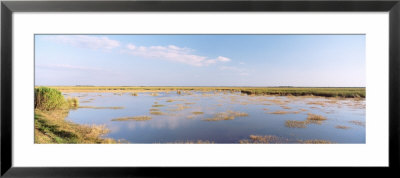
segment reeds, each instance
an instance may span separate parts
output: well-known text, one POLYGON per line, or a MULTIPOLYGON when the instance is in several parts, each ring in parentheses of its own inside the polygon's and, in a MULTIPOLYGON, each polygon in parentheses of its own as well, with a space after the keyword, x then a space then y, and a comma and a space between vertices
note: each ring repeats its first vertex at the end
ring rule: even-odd
POLYGON ((207 121, 217 121, 228 120, 232 120, 236 118, 234 117, 245 117, 249 115, 247 113, 234 111, 228 110, 230 111, 216 113, 212 118, 207 118, 202 120, 207 121))

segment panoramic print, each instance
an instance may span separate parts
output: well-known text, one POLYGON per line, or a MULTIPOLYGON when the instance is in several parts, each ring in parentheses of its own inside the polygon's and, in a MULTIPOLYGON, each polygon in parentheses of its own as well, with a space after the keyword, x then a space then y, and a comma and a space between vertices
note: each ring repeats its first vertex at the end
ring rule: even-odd
POLYGON ((366 94, 365 35, 330 35, 206 34, 181 35, 177 34, 158 35, 154 34, 110 35, 92 35, 35 35, 35 75, 34 100, 34 143, 39 144, 95 144, 99 143, 116 144, 309 144, 366 144, 366 94))

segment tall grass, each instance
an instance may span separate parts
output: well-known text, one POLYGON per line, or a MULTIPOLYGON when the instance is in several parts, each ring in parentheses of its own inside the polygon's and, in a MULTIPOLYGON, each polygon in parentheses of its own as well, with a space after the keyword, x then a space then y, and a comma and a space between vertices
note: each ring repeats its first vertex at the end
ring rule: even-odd
POLYGON ((44 110, 48 111, 51 110, 61 109, 67 104, 61 92, 55 89, 51 88, 43 87, 38 87, 40 88, 35 88, 34 93, 35 97, 34 98, 34 103, 35 109, 44 110))

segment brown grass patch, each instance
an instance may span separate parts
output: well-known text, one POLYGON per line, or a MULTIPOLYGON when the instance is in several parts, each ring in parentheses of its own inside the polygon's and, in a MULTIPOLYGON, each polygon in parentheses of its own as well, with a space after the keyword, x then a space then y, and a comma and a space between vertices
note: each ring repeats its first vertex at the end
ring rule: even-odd
POLYGON ((150 114, 153 115, 166 115, 166 113, 159 111, 150 111, 150 114))
POLYGON ((283 139, 273 135, 266 135, 262 136, 258 135, 251 135, 250 134, 249 139, 240 140, 239 143, 244 144, 257 144, 278 143, 287 143, 287 140, 283 139))
POLYGON ((307 120, 314 121, 322 121, 327 119, 324 117, 325 116, 310 113, 308 113, 308 115, 307 120))
POLYGON ((226 112, 220 112, 215 114, 213 118, 207 118, 202 120, 207 121, 215 121, 228 120, 232 120, 236 118, 234 117, 244 117, 248 116, 248 114, 243 112, 231 111, 230 110, 226 112))
POLYGON ((350 129, 350 127, 341 125, 337 125, 336 127, 335 125, 335 128, 340 129, 350 129))
POLYGON ((306 128, 308 123, 307 121, 298 121, 292 120, 288 120, 286 121, 285 122, 285 126, 291 128, 306 128))
POLYGON ((316 139, 312 140, 298 140, 299 143, 310 144, 331 144, 332 142, 328 140, 316 139))

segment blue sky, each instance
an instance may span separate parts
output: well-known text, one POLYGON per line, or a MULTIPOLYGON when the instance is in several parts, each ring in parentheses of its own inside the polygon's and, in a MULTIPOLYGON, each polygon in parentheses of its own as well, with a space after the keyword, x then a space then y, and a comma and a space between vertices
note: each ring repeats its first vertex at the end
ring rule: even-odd
POLYGON ((366 74, 365 57, 365 35, 35 35, 35 85, 86 85, 109 86, 271 86, 342 87, 365 87, 366 74))

